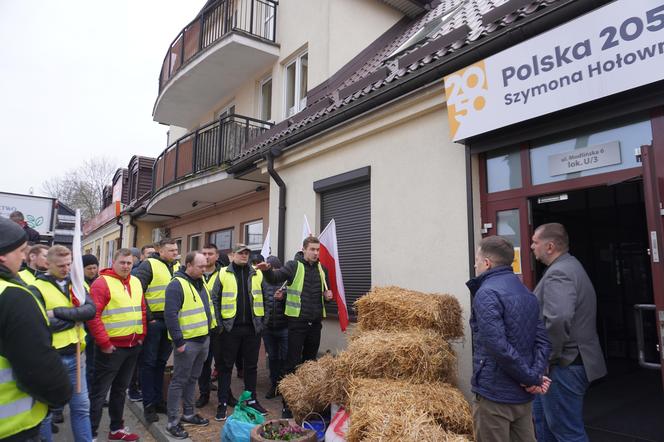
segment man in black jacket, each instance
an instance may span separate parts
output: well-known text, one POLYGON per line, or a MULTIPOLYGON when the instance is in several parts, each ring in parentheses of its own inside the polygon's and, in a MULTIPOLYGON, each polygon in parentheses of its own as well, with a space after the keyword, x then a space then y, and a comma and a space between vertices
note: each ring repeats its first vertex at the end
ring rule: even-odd
MULTIPOLYGON (((295 260, 287 262, 285 266, 278 270, 271 270, 271 266, 267 263, 260 263, 255 267, 263 272, 266 281, 272 284, 288 282, 285 312, 288 323, 288 347, 286 364, 284 374, 292 373, 298 365, 305 361, 316 359, 320 343, 322 320, 325 316, 325 310, 324 301, 332 301, 333 295, 329 288, 329 279, 327 271, 319 262, 320 242, 315 236, 308 236, 303 242, 302 252, 297 254, 295 260)), ((290 412, 284 403, 283 417, 290 417, 290 412)))
MULTIPOLYGON (((39 300, 44 303, 53 336, 53 345, 57 350, 63 365, 68 369, 70 380, 73 386, 80 380, 80 390, 74 393, 69 403, 71 427, 75 440, 87 440, 92 439, 91 427, 89 414, 90 406, 85 370, 84 357, 77 361, 77 352, 83 351, 85 334, 81 323, 94 318, 96 311, 96 306, 87 292, 82 304, 73 294, 71 280, 69 276, 72 263, 72 255, 70 250, 60 245, 55 245, 49 249, 47 256, 48 266, 48 272, 38 277, 31 287, 34 295, 39 300)), ((42 436, 49 440, 51 427, 50 422, 42 426, 42 436)))
POLYGON ((260 348, 260 335, 263 325, 264 308, 262 290, 262 274, 249 265, 250 248, 243 244, 239 244, 234 248, 232 261, 229 266, 221 270, 212 290, 212 299, 221 335, 215 342, 215 359, 223 362, 220 368, 218 389, 219 401, 215 420, 220 421, 225 420, 231 381, 232 368, 236 361, 238 353, 241 349, 244 359, 244 382, 245 390, 252 392, 252 399, 247 404, 263 414, 268 414, 256 399, 256 387, 258 355, 260 348))
MULTIPOLYGON (((285 307, 285 299, 283 295, 284 289, 278 284, 271 284, 264 280, 263 285, 263 293, 265 305, 265 315, 264 320, 265 328, 263 331, 263 340, 268 358, 268 362, 271 384, 270 389, 265 396, 268 400, 278 396, 277 385, 283 376, 283 372, 286 362, 288 343, 288 333, 287 322, 284 311, 285 307)), ((269 256, 266 261, 274 271, 282 267, 280 260, 274 256, 269 256)))
POLYGON ((147 307, 148 329, 140 360, 140 379, 144 409, 144 417, 149 423, 158 421, 157 413, 166 413, 166 405, 163 399, 163 380, 165 367, 172 351, 171 344, 167 336, 166 326, 164 320, 165 296, 165 290, 175 272, 180 267, 176 259, 179 253, 176 241, 165 237, 158 244, 158 253, 154 253, 146 260, 131 274, 140 280, 144 291, 147 307))
POLYGON ((27 235, 27 240, 29 245, 39 244, 40 240, 40 234, 35 230, 31 228, 25 220, 22 212, 18 211, 15 211, 10 214, 10 219, 23 228, 23 229, 27 235))
POLYGON ((202 277, 206 266, 206 258, 200 252, 190 252, 185 259, 185 269, 178 270, 166 290, 166 299, 164 317, 174 348, 174 369, 168 392, 168 417, 167 432, 176 439, 187 438, 188 434, 183 428, 181 424, 200 426, 207 426, 209 421, 194 412, 194 404, 195 386, 204 362, 207 358, 209 350, 209 332, 214 323, 209 304, 208 290, 202 277), (183 412, 181 416, 180 407, 183 402, 183 412))
POLYGON ((40 441, 39 432, 41 420, 46 416, 47 406, 62 407, 68 402, 72 394, 72 387, 67 374, 58 354, 51 344, 51 335, 43 309, 22 281, 17 275, 27 246, 27 236, 23 229, 11 221, 0 217, 0 385, 4 394, 0 398, 0 406, 18 404, 23 394, 30 397, 29 405, 31 412, 13 416, 3 416, 3 421, 9 425, 0 426, 0 439, 4 442, 27 441, 40 441), (15 419, 17 425, 10 425, 15 419))

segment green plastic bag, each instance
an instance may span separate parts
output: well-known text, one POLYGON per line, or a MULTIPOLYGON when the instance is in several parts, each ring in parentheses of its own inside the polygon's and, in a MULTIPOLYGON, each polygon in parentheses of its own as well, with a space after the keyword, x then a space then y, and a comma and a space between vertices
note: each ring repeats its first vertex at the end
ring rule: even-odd
POLYGON ((253 408, 247 405, 247 401, 250 401, 252 399, 250 391, 244 391, 238 399, 238 403, 235 407, 232 416, 235 420, 239 422, 243 422, 255 424, 262 424, 265 420, 264 416, 253 408))

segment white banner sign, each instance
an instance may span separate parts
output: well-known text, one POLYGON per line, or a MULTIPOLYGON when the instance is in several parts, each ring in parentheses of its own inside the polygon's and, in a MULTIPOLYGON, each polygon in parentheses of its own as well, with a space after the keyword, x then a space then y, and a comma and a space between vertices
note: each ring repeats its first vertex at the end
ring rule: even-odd
POLYGON ((618 0, 614 2, 445 77, 445 87, 451 138, 456 141, 543 115, 664 79, 664 0, 618 0))
POLYGON ((54 210, 54 199, 50 198, 27 195, 23 195, 0 192, 0 216, 8 218, 12 212, 19 211, 23 213, 25 221, 27 222, 28 226, 34 229, 42 235, 51 235, 51 221, 54 210))

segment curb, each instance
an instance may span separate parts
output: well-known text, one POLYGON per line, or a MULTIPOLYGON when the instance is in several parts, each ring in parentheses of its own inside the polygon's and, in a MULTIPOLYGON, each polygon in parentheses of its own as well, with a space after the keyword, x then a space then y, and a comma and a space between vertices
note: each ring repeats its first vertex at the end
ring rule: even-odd
POLYGON ((155 423, 149 423, 145 420, 142 406, 140 402, 134 402, 127 400, 127 407, 135 416, 148 430, 153 437, 159 442, 171 442, 176 441, 193 442, 191 438, 181 439, 177 439, 170 437, 166 431, 166 416, 160 413, 160 420, 155 423))

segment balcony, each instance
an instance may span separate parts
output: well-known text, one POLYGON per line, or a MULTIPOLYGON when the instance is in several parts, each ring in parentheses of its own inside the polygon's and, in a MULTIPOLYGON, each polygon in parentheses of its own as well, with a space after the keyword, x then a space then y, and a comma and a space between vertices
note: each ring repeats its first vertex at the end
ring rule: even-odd
POLYGON ((241 157, 252 145, 253 140, 271 127, 272 123, 266 122, 248 117, 233 114, 222 118, 182 137, 161 153, 154 164, 153 173, 153 195, 148 207, 148 212, 176 215, 192 210, 192 203, 198 201, 217 201, 251 191, 257 186, 254 181, 227 180, 228 176, 224 171, 228 166, 241 157))
POLYGON ((218 0, 205 7, 194 20, 183 29, 170 46, 164 58, 159 79, 159 93, 153 111, 153 119, 158 122, 183 127, 192 127, 199 118, 225 97, 229 96, 247 80, 259 75, 278 59, 279 49, 276 43, 276 26, 277 4, 274 0, 218 0))

